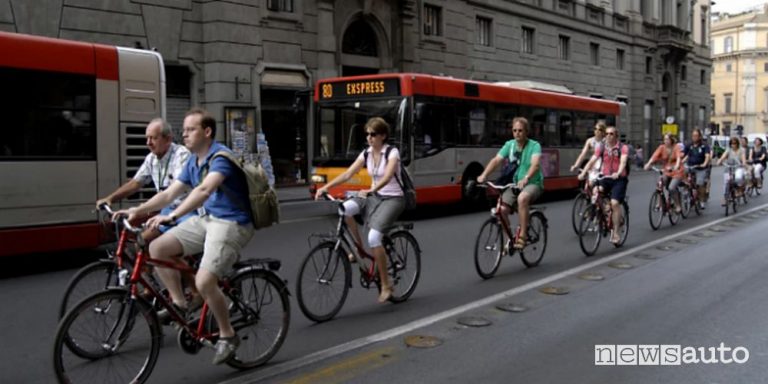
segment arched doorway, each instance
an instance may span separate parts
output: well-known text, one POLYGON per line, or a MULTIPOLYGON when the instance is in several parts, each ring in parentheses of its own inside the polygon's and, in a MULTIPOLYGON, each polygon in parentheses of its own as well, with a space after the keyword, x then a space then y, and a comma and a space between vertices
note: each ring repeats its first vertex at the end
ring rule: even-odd
POLYGON ((374 28, 368 21, 362 18, 358 18, 349 24, 344 32, 341 44, 342 48, 341 61, 342 76, 353 76, 379 73, 382 66, 380 55, 386 50, 374 28))

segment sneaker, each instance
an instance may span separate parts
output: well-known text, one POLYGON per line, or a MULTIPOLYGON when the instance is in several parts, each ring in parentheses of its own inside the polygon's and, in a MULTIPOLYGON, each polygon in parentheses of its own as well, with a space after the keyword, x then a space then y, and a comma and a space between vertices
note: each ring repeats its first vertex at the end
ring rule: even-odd
POLYGON ((702 201, 703 202, 699 202, 699 208, 702 210, 706 209, 706 203, 702 201))
POLYGON ((215 366, 223 363, 229 360, 234 357, 237 349, 239 347, 240 341, 239 337, 236 334, 235 336, 224 338, 219 338, 215 346, 215 354, 212 362, 215 366))

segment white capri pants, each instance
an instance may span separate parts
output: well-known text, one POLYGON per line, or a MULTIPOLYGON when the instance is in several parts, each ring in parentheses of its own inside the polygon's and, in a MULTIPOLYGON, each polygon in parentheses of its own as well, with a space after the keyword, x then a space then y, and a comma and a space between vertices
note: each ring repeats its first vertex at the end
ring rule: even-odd
MULTIPOLYGON (((744 185, 745 179, 745 172, 744 168, 736 168, 734 172, 735 183, 740 187, 744 185)), ((723 191, 724 195, 727 194, 728 189, 728 185, 730 181, 730 173, 726 170, 724 174, 724 187, 723 191)))

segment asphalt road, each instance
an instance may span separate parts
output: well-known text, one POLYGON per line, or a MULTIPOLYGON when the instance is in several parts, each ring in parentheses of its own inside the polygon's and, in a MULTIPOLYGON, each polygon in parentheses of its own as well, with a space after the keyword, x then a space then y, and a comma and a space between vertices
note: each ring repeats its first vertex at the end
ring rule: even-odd
MULTIPOLYGON (((296 361, 310 354, 375 334, 524 285, 619 252, 605 241, 596 256, 584 258, 570 224, 571 200, 543 202, 550 225, 547 251, 541 266, 527 270, 518 259, 506 258, 495 278, 484 282, 475 273, 472 258, 475 235, 489 213, 440 208, 429 210, 428 214, 416 219, 414 233, 421 244, 423 273, 415 294, 405 304, 376 304, 376 293, 354 286, 343 309, 333 321, 316 325, 305 319, 292 297, 291 327, 286 343, 267 367, 247 372, 236 372, 227 367, 210 366, 211 350, 204 350, 194 356, 186 355, 177 347, 170 328, 166 328, 166 342, 150 382, 163 383, 182 382, 186 384, 219 382, 229 380, 247 382, 264 372, 296 361)), ((56 310, 63 289, 76 268, 0 279, 0 302, 3 306, 1 335, 7 347, 0 351, 0 382, 46 383, 54 382, 50 353, 56 325, 56 310)), ((293 202, 290 210, 283 209, 284 216, 292 215, 284 224, 258 232, 244 252, 244 257, 274 257, 284 261, 281 273, 293 292, 299 263, 308 250, 307 237, 314 232, 328 232, 336 220, 332 218, 306 218, 320 212, 334 211, 332 206, 311 202, 293 202)), ((715 203, 700 217, 693 217, 673 227, 666 221, 658 232, 650 229, 647 218, 648 200, 656 176, 650 173, 633 172, 630 185, 630 234, 625 249, 647 244, 655 239, 698 226, 723 217, 723 210, 715 203)), ((722 189, 721 170, 714 170, 713 197, 722 189)), ((564 338, 570 337, 571 327, 561 326, 550 328, 564 338)), ((420 365, 420 369, 431 372, 446 365, 436 363, 432 366, 420 365)), ((760 197, 749 202, 748 208, 768 202, 766 198, 760 197)), ((688 273, 691 266, 681 265, 674 273, 688 273)), ((602 300, 589 300, 587 306, 603 306, 602 300)), ((562 313, 556 312, 548 321, 561 320, 562 313)), ((645 286, 655 284, 654 279, 644 281, 645 286)), ((655 342, 639 338, 634 343, 655 342)), ((693 277, 704 282, 708 275, 693 277)), ((710 252, 705 246, 700 253, 710 252)), ((357 271, 352 280, 357 281, 357 271)))
POLYGON ((764 248, 754 245, 768 230, 768 222, 764 218, 768 209, 718 225, 724 232, 701 230, 647 248, 614 261, 633 266, 626 270, 613 268, 609 262, 544 284, 568 289, 569 293, 557 296, 547 295, 536 289, 528 290, 387 340, 272 378, 270 382, 297 383, 384 383, 397 382, 420 383, 679 383, 763 383, 768 372, 768 333, 764 325, 768 312, 766 274, 768 270, 764 248), (505 312, 496 307, 504 304, 514 304, 528 308, 523 312, 505 312), (602 276, 601 281, 587 281, 580 278, 584 272, 602 276), (488 322, 484 327, 469 327, 467 320, 488 322))

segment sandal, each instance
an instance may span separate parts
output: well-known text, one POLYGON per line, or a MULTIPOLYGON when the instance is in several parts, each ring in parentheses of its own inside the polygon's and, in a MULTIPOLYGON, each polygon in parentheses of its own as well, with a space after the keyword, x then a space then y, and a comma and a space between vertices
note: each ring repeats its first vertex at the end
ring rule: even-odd
POLYGON ((526 239, 527 238, 519 237, 515 240, 514 247, 514 248, 519 250, 525 248, 526 244, 526 239))
POLYGON ((382 286, 378 300, 379 303, 384 303, 388 301, 391 298, 392 294, 392 287, 390 286, 382 286))

